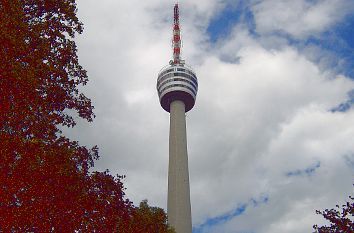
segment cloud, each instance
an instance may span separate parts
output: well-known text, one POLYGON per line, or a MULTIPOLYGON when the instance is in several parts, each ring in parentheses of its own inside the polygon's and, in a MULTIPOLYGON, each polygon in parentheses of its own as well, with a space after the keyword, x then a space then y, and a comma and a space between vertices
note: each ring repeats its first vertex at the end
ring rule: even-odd
MULTIPOLYGON (((299 39, 321 32, 341 20, 348 11, 344 10, 342 16, 333 15, 333 9, 341 9, 349 4, 342 1, 291 1, 293 11, 285 14, 286 6, 278 1, 250 1, 250 9, 254 15, 256 30, 261 35, 255 36, 242 21, 232 27, 229 34, 218 39, 215 44, 211 43, 207 29, 210 22, 227 6, 227 1, 181 1, 182 32, 184 44, 182 57, 195 68, 198 77, 199 89, 196 105, 187 115, 187 127, 193 224, 196 229, 203 225, 203 232, 256 232, 265 233, 290 232, 310 232, 313 224, 324 222, 315 213, 316 209, 329 208, 345 200, 352 188, 353 167, 351 162, 354 147, 351 141, 354 135, 354 111, 350 106, 344 111, 330 111, 348 100, 348 94, 354 87, 354 82, 327 65, 321 66, 317 60, 309 59, 308 52, 298 48, 273 32, 279 30, 299 39), (248 207, 239 215, 233 214, 236 208, 246 203, 248 207), (290 172, 305 173, 313 168, 311 175, 286 176, 290 172), (204 225, 209 219, 224 219, 213 226, 204 225), (319 22, 313 19, 328 17, 327 21, 319 22), (262 204, 262 197, 269 198, 262 204), (293 20, 296 14, 300 20, 293 20)), ((169 62, 172 52, 170 47, 172 2, 150 1, 105 1, 78 0, 79 16, 85 26, 84 34, 77 38, 80 62, 88 71, 90 82, 83 90, 93 101, 97 117, 91 125, 81 121, 75 129, 65 130, 66 134, 86 145, 99 145, 101 158, 94 169, 101 170, 110 169, 111 173, 126 174, 127 196, 136 203, 147 198, 151 204, 166 208, 167 184, 169 115, 160 108, 155 87, 158 71, 169 62)), ((321 47, 311 51, 314 57, 320 57, 321 47)))
POLYGON ((283 1, 271 0, 266 0, 264 1, 256 1, 252 8, 253 10, 257 26, 257 32, 263 34, 272 33, 277 31, 286 33, 293 37, 300 39, 306 38, 310 36, 315 36, 332 26, 341 20, 347 15, 353 12, 354 6, 353 2, 342 0, 333 0, 311 1, 301 0, 295 1, 287 0, 283 1))
MULTIPOLYGON (((209 56, 203 67, 198 67, 200 79, 199 84, 200 89, 196 109, 189 114, 190 125, 189 130, 193 136, 189 141, 191 145, 205 145, 195 149, 191 148, 191 179, 198 183, 196 191, 192 185, 192 193, 195 192, 195 198, 192 202, 196 213, 193 218, 197 223, 203 219, 212 216, 217 216, 231 209, 235 200, 243 202, 252 196, 267 192, 268 188, 267 179, 263 179, 265 171, 284 166, 275 162, 264 161, 260 167, 256 166, 263 157, 268 158, 272 161, 275 150, 268 154, 266 152, 272 148, 273 142, 282 132, 284 126, 293 122, 293 117, 307 109, 317 109, 326 114, 331 107, 341 102, 346 96, 346 92, 353 88, 353 82, 341 76, 332 77, 320 72, 316 65, 290 47, 281 51, 267 51, 250 39, 246 40, 241 36, 240 43, 232 37, 231 44, 244 45, 239 49, 225 49, 225 51, 239 51, 234 55, 240 57, 240 64, 226 63, 215 57, 209 56), (194 137, 193 132, 203 132, 203 138, 198 133, 194 137), (206 195, 202 190, 208 190, 206 195), (248 44, 241 41, 250 41, 248 44), (221 193, 220 190, 229 190, 221 193)), ((290 163, 294 166, 280 171, 276 179, 285 179, 284 174, 290 171, 302 168, 306 169, 314 161, 299 157, 300 162, 297 167, 294 162, 290 163)), ((294 148, 282 141, 283 153, 279 153, 279 157, 289 158, 283 154, 294 148)), ((289 144, 296 142, 290 137, 289 144)), ((229 43, 224 41, 225 46, 230 48, 229 43)), ((240 35, 242 31, 234 34, 240 35)))

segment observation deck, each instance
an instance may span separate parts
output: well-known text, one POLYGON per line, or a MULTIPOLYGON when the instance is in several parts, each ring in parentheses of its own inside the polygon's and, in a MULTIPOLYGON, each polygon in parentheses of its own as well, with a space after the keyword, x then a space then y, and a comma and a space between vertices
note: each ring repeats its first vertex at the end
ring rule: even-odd
POLYGON ((185 106, 185 113, 192 109, 195 103, 197 93, 198 89, 198 83, 196 75, 191 68, 183 64, 174 64, 164 68, 159 72, 157 82, 157 89, 160 101, 162 108, 168 112, 170 112, 170 104, 175 100, 180 100, 184 102, 185 106))

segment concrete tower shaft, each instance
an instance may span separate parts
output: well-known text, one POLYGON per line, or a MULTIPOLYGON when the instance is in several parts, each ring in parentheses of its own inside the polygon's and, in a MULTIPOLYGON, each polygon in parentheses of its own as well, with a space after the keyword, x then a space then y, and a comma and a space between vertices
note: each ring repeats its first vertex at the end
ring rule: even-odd
POLYGON ((184 101, 176 100, 171 103, 170 110, 170 126, 169 149, 169 165, 168 188, 168 221, 175 229, 177 233, 192 233, 192 228, 190 196, 188 162, 187 145, 186 132, 185 107, 184 101))

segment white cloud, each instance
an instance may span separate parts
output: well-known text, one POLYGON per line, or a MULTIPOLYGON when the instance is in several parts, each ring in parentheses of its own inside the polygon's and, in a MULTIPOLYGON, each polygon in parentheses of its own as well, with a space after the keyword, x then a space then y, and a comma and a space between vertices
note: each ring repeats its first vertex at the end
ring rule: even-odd
POLYGON ((312 35, 316 35, 326 30, 344 18, 348 14, 353 12, 354 8, 354 4, 352 1, 342 0, 325 0, 315 1, 299 0, 295 1, 289 0, 280 1, 276 0, 267 0, 263 1, 259 1, 251 8, 254 12, 258 33, 272 33, 276 31, 285 32, 296 38, 302 39, 312 35))
MULTIPOLYGON (((196 110, 190 113, 190 132, 203 132, 203 138, 199 133, 194 137, 190 138, 191 145, 205 145, 191 150, 191 165, 192 180, 196 178, 197 188, 194 195, 195 222, 200 223, 207 217, 214 217, 231 210, 240 203, 245 203, 252 197, 256 197, 268 192, 268 170, 284 168, 284 164, 293 166, 281 171, 275 176, 276 180, 286 181, 285 173, 294 169, 304 169, 316 160, 311 160, 305 156, 297 157, 292 152, 301 145, 290 136, 287 143, 283 141, 278 144, 285 147, 278 153, 272 150, 273 144, 283 132, 283 127, 294 122, 293 118, 307 109, 314 109, 321 112, 314 117, 305 117, 304 121, 309 125, 312 121, 328 115, 335 117, 336 115, 327 111, 332 107, 340 103, 346 96, 346 92, 354 87, 353 82, 340 76, 336 77, 328 77, 325 73, 321 73, 317 67, 294 49, 288 48, 282 51, 267 51, 251 42, 239 50, 240 64, 227 64, 211 56, 199 70, 200 82, 200 90, 196 110), (201 198, 199 193, 206 189, 209 196, 212 200, 201 198), (292 154, 296 159, 288 164, 289 157, 285 154, 292 154), (260 159, 263 166, 257 167, 260 159), (220 190, 229 190, 221 193, 220 190), (202 116, 208 116, 205 120, 202 116)), ((317 155, 319 160, 323 155, 305 148, 301 153, 317 155)), ((320 125, 335 128, 339 124, 329 121, 320 125)), ((314 135, 321 136, 322 132, 311 128, 314 135)), ((300 132, 306 128, 298 126, 300 132)), ((346 148, 354 151, 354 146, 346 148)), ((320 140, 320 145, 327 142, 320 140)), ((235 45, 238 41, 231 40, 235 45)), ((226 41, 224 46, 229 47, 226 41)))
MULTIPOLYGON (((256 207, 248 206, 244 214, 213 228, 209 228, 204 232, 235 232, 243 230, 268 233, 286 232, 290 233, 311 231, 311 226, 322 219, 315 215, 314 209, 330 208, 346 198, 352 188, 351 184, 354 171, 345 162, 344 156, 354 152, 350 139, 354 136, 353 111, 342 113, 333 113, 328 110, 346 100, 346 93, 354 87, 354 82, 308 60, 304 54, 285 43, 274 51, 264 46, 264 38, 253 38, 243 26, 236 26, 230 35, 215 46, 208 44, 206 29, 211 19, 219 12, 226 2, 209 0, 196 2, 181 1, 182 27, 184 43, 183 56, 189 64, 193 65, 199 78, 199 91, 195 108, 187 114, 193 224, 198 225, 210 218, 225 214, 245 203, 250 203, 251 198, 259 199, 265 195, 269 197, 269 201, 256 207), (321 166, 310 176, 306 175, 287 177, 287 172, 305 169, 319 162, 321 166)), ((173 2, 149 1, 102 1, 98 4, 92 0, 79 0, 79 16, 85 26, 84 34, 78 37, 80 62, 88 71, 90 82, 83 90, 93 101, 97 117, 92 125, 80 121, 76 129, 65 131, 72 137, 87 145, 99 144, 101 159, 95 164, 98 170, 110 169, 113 174, 117 173, 128 175, 125 181, 128 197, 137 204, 140 200, 147 198, 151 204, 166 208, 169 116, 159 105, 155 88, 157 73, 170 60, 171 18, 173 2)), ((292 1, 292 11, 283 15, 286 0, 271 7, 272 0, 261 2, 254 6, 257 28, 262 33, 283 30, 297 37, 301 37, 320 32, 340 19, 329 12, 343 1, 318 1, 317 5, 308 6, 302 1, 292 1), (329 15, 329 21, 318 22, 312 18, 320 18, 329 15), (295 14, 300 14, 300 20, 291 21, 295 14)), ((275 37, 267 41, 282 41, 275 37)))

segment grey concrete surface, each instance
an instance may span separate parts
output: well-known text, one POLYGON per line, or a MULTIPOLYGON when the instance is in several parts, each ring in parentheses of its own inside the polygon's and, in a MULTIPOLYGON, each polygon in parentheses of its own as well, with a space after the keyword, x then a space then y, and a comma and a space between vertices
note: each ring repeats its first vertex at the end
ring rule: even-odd
POLYGON ((186 130, 185 105, 182 101, 176 100, 171 103, 170 108, 170 126, 169 149, 168 198, 168 218, 169 224, 173 226, 177 233, 192 233, 192 228, 190 196, 188 162, 187 145, 186 130))

